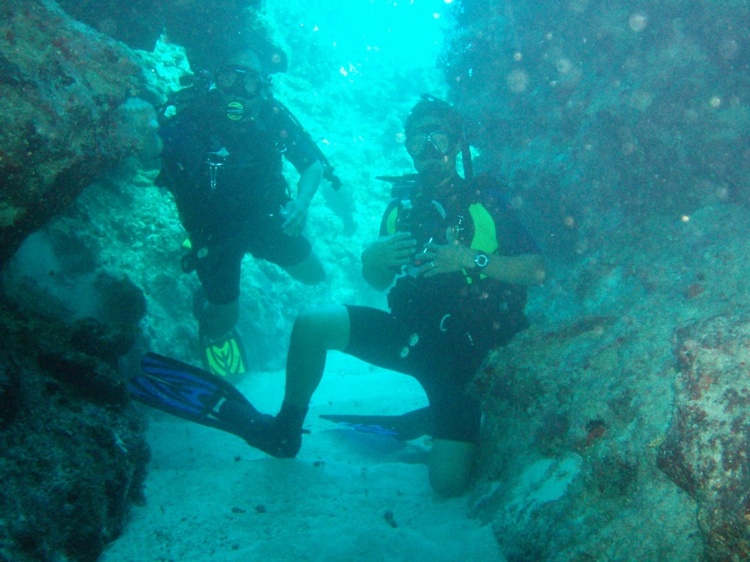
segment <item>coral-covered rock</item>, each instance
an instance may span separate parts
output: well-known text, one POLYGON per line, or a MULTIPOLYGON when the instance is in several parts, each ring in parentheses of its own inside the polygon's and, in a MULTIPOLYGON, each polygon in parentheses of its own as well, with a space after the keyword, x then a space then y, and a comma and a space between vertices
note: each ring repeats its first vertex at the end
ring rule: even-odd
POLYGON ((698 519, 707 543, 707 555, 710 560, 746 560, 750 558, 750 466, 748 459, 750 444, 750 319, 719 315, 687 324, 676 329, 674 337, 674 353, 681 367, 677 377, 673 416, 667 436, 659 451, 658 465, 672 480, 698 501, 698 519))
POLYGON ((286 70, 286 54, 267 38, 267 29, 255 18, 257 7, 263 3, 259 0, 223 0, 219 2, 206 2, 201 0, 116 0, 60 0, 60 5, 72 16, 100 31, 137 49, 152 50, 159 36, 165 31, 170 41, 185 47, 193 70, 212 69, 230 52, 250 46, 258 51, 267 64, 270 71, 277 72, 286 70))
POLYGON ((0 335, 5 349, 0 363, 0 482, 0 559, 21 562, 44 560, 96 561, 107 544, 121 534, 130 506, 143 500, 143 485, 149 453, 145 438, 143 417, 128 401, 123 377, 106 361, 75 349, 68 326, 22 312, 0 301, 0 335))
POLYGON ((18 367, 6 357, 0 357, 0 431, 7 425, 10 424, 17 414, 20 394, 20 375, 18 367))
POLYGON ((148 122, 133 122, 131 112, 120 109, 127 100, 139 93, 142 72, 133 54, 124 46, 83 26, 58 9, 54 3, 31 0, 11 1, 0 4, 0 266, 11 256, 26 236, 70 204, 93 179, 112 169, 126 157, 139 151, 148 136, 148 122))
POLYGON ((703 549, 694 515, 694 503, 687 494, 683 494, 656 468, 656 444, 670 414, 662 399, 669 394, 670 380, 662 374, 671 372, 668 344, 670 332, 631 301, 628 311, 640 320, 637 324, 623 316, 588 316, 546 332, 535 325, 496 353, 475 381, 484 403, 483 440, 481 444, 480 480, 472 499, 474 515, 491 524, 508 562, 591 560, 665 560, 685 562, 698 560, 703 549))
MULTIPOLYGON (((531 299, 532 326, 497 353, 475 380, 484 401, 484 436, 476 503, 477 514, 494 525, 508 561, 631 560, 744 560, 744 502, 750 489, 747 476, 749 373, 746 365, 750 335, 750 315, 727 315, 727 308, 750 300, 744 264, 750 261, 746 240, 750 222, 744 206, 730 205, 701 209, 687 223, 656 220, 612 234, 604 251, 567 276, 552 279, 545 289, 544 307, 531 299), (527 494, 529 465, 546 458, 554 468, 577 456, 582 460, 576 476, 561 496, 542 505, 527 494), (534 517, 520 519, 508 508, 523 500, 534 517), (706 288, 693 296, 685 289, 695 282, 706 288)), ((551 481, 557 472, 550 470, 544 474, 551 481)))
MULTIPOLYGON (((0 560, 97 560, 105 545, 121 533, 131 503, 141 501, 148 452, 142 417, 130 406, 123 377, 116 369, 117 356, 131 348, 145 306, 142 293, 127 284, 101 276, 99 284, 101 319, 112 324, 109 328, 80 323, 72 339, 70 326, 51 318, 51 309, 44 318, 7 305, 5 292, 0 299, 0 339, 4 343, 0 364, 0 540, 0 560)), ((54 2, 6 0, 0 4, 0 268, 30 234, 69 206, 94 179, 113 170, 129 156, 139 154, 153 136, 152 124, 153 108, 133 97, 141 89, 142 71, 135 57, 126 47, 80 24, 61 11, 54 2)), ((84 253, 77 253, 79 262, 88 260, 84 253)))
POLYGON ((100 32, 125 43, 133 48, 148 50, 152 50, 156 41, 163 30, 164 24, 164 11, 172 4, 178 4, 176 2, 145 0, 59 0, 58 4, 67 12, 77 19, 91 26, 100 32))

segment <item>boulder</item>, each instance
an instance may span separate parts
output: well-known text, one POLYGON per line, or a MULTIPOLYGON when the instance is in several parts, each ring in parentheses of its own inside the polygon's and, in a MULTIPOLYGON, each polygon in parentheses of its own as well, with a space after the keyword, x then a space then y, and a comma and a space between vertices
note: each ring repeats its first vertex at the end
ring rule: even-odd
POLYGON ((128 48, 78 23, 50 2, 5 0, 0 6, 0 268, 14 252, 26 236, 64 209, 97 177, 111 170, 129 156, 138 153, 149 139, 151 122, 146 112, 143 119, 134 119, 126 101, 140 93, 142 81, 141 70, 136 58, 128 48))
POLYGON ((748 462, 750 437, 750 318, 724 314, 690 322, 675 329, 673 347, 681 371, 677 377, 672 419, 664 442, 659 449, 658 466, 679 486, 696 499, 698 506, 698 521, 707 545, 707 559, 714 561, 750 559, 750 466, 748 462))

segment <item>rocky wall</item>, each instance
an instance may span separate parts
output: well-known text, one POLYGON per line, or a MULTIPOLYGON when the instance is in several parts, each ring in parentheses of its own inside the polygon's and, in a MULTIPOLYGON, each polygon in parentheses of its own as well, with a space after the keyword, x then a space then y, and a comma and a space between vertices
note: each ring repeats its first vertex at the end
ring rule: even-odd
POLYGON ((551 269, 547 285, 531 301, 532 328, 499 353, 476 381, 486 403, 486 432, 482 465, 483 483, 477 488, 473 512, 492 523, 508 560, 743 560, 748 558, 746 449, 742 336, 745 332, 746 272, 750 162, 747 141, 749 110, 750 12, 746 2, 665 2, 648 6, 630 1, 578 0, 569 3, 462 0, 456 13, 460 29, 451 37, 442 61, 453 99, 468 119, 470 140, 480 149, 475 167, 509 177, 514 203, 541 244, 551 269))
POLYGON ((267 31, 257 20, 256 12, 262 0, 217 0, 209 3, 199 0, 60 0, 59 4, 72 16, 99 31, 135 49, 153 51, 156 42, 163 33, 173 42, 185 48, 194 70, 214 69, 227 54, 250 45, 263 54, 273 72, 286 70, 286 54, 268 40, 267 31))
MULTIPOLYGON (((133 345, 135 325, 106 325, 91 321, 80 322, 72 327, 47 318, 25 314, 0 301, 0 334, 5 348, 0 363, 0 497, 0 559, 4 562, 33 562, 59 560, 95 562, 107 544, 121 533, 133 503, 143 501, 143 487, 149 455, 142 413, 136 410, 128 398, 124 379, 117 369, 117 358, 133 345)), ((139 291, 129 291, 123 284, 117 306, 137 308, 139 291)))
POLYGON ((714 561, 750 559, 750 465, 748 461, 750 446, 750 321, 743 314, 724 314, 690 322, 676 328, 673 339, 674 354, 679 362, 680 372, 677 378, 672 417, 665 441, 659 448, 658 465, 674 482, 693 497, 698 505, 697 519, 707 544, 707 559, 714 561))
POLYGON ((632 1, 578 0, 567 2, 541 2, 462 0, 458 13, 459 31, 449 39, 442 63, 453 99, 468 118, 470 139, 480 152, 476 168, 508 176, 518 205, 537 230, 547 253, 570 263, 603 243, 612 229, 631 226, 656 214, 675 218, 717 201, 750 201, 750 155, 747 145, 750 116, 750 31, 750 9, 746 2, 677 1, 646 5, 632 1))
MULTIPOLYGON (((131 407, 123 378, 118 369, 118 358, 134 345, 145 309, 143 294, 126 279, 99 273, 96 308, 105 323, 89 320, 64 325, 49 307, 42 316, 8 303, 5 294, 0 295, 0 338, 4 344, 0 367, 0 554, 0 560, 17 562, 51 560, 96 561, 105 545, 120 534, 132 503, 140 501, 149 452, 145 442, 143 417, 131 407)), ((128 158, 141 153, 151 137, 153 109, 137 99, 144 82, 140 65, 131 50, 69 18, 53 1, 0 1, 0 268, 4 265, 28 235, 68 208, 94 179, 111 172, 128 158)), ((54 264, 46 263, 47 275, 54 274, 54 264)))
POLYGON ((689 222, 667 221, 655 218, 613 237, 605 252, 594 254, 570 275, 543 289, 550 298, 535 300, 531 328, 495 354, 476 380, 476 392, 483 397, 485 416, 480 482, 471 501, 473 513, 493 526, 508 561, 627 560, 714 561, 747 559, 747 500, 750 490, 747 474, 747 317, 745 304, 750 297, 744 278, 750 255, 744 242, 750 227, 744 206, 720 205, 696 211, 689 222))
POLYGON ((126 157, 140 152, 148 135, 149 117, 138 118, 123 104, 141 91, 141 70, 134 55, 120 44, 83 26, 60 11, 54 3, 32 0, 4 0, 0 5, 0 267, 12 255, 26 236, 69 205, 93 179, 113 169, 126 157))

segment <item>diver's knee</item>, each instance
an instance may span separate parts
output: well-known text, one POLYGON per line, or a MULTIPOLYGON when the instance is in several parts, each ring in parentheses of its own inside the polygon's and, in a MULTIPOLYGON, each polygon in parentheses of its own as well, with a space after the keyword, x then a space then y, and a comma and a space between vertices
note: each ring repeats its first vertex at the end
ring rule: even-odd
POLYGON ((292 333, 301 336, 305 336, 318 333, 321 328, 320 316, 316 310, 309 310, 301 312, 295 319, 293 326, 292 333))
POLYGON ((301 312, 295 320, 292 330, 292 339, 295 343, 320 347, 324 346, 326 323, 325 314, 319 309, 315 309, 301 312))
POLYGON ((326 277, 326 273, 321 261, 313 251, 303 261, 297 264, 290 266, 284 268, 291 277, 298 281, 307 285, 315 285, 324 281, 326 277))
POLYGON ((315 345, 329 349, 343 349, 348 344, 349 332, 349 319, 346 307, 339 305, 331 305, 305 311, 299 314, 295 320, 292 330, 292 340, 296 343, 315 345))
POLYGON ((476 448, 474 443, 436 439, 433 443, 433 448, 430 454, 429 473, 430 484, 435 492, 442 496, 449 497, 459 496, 467 491, 472 479, 474 467, 476 448))
POLYGON ((471 480, 468 474, 460 473, 449 473, 442 471, 438 471, 431 469, 429 479, 432 489, 439 495, 445 497, 456 497, 465 493, 468 489, 471 480))

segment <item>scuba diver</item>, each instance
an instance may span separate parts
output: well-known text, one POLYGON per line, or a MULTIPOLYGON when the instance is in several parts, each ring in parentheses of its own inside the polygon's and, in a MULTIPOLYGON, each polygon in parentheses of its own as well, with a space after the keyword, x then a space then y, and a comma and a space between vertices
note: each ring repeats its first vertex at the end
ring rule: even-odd
POLYGON ((459 114, 447 103, 427 95, 415 105, 405 122, 405 145, 417 173, 413 193, 401 194, 388 205, 381 222, 380 237, 362 251, 363 278, 375 289, 388 290, 389 312, 369 307, 335 305, 318 308, 300 315, 294 323, 287 359, 285 396, 277 417, 260 414, 251 406, 228 400, 223 413, 243 429, 247 443, 277 457, 295 457, 301 445, 302 427, 310 399, 322 377, 328 350, 339 350, 377 366, 413 376, 425 390, 431 410, 433 443, 429 463, 430 482, 435 490, 445 496, 460 495, 469 485, 480 431, 481 413, 479 398, 467 389, 489 350, 507 343, 515 334, 529 326, 524 313, 528 285, 541 284, 547 269, 537 247, 500 191, 504 186, 489 176, 462 178, 456 171, 457 156, 462 150, 467 164, 468 151, 459 114))
MULTIPOLYGON (((470 484, 481 426, 480 397, 470 387, 489 350, 505 344, 529 325, 524 312, 528 286, 544 282, 546 267, 536 245, 501 192, 503 185, 488 175, 473 177, 461 118, 452 105, 427 95, 414 107, 405 122, 405 144, 417 174, 402 179, 381 220, 380 236, 362 252, 362 270, 365 281, 377 290, 388 290, 389 311, 361 306, 328 305, 301 314, 294 323, 287 357, 285 394, 277 416, 260 413, 231 385, 169 358, 148 354, 143 361, 144 375, 130 380, 131 395, 140 401, 182 417, 239 435, 254 447, 278 458, 294 458, 300 449, 309 402, 323 376, 328 350, 339 350, 373 365, 412 376, 424 387, 430 411, 420 410, 397 417, 398 425, 407 425, 406 439, 428 432, 433 438, 429 459, 429 479, 434 490, 443 496, 461 495, 470 484), (463 153, 464 178, 456 172, 458 153, 463 153)), ((327 419, 373 421, 365 416, 335 416, 327 419)), ((377 419, 380 428, 397 435, 399 428, 382 425, 383 419, 377 419)))
POLYGON ((337 182, 330 165, 309 135, 283 105, 271 96, 269 82, 258 54, 254 50, 246 49, 229 56, 211 78, 180 92, 175 103, 168 104, 176 109, 176 115, 164 119, 159 132, 163 144, 161 173, 157 182, 168 188, 174 196, 182 224, 190 236, 185 245, 190 251, 182 260, 183 270, 197 273, 202 289, 196 312, 199 322, 199 338, 205 367, 211 372, 223 376, 239 375, 247 370, 247 361, 235 326, 239 318, 239 306, 241 262, 245 254, 277 264, 293 278, 305 284, 317 284, 324 280, 325 272, 309 241, 302 234, 309 206, 323 176, 337 182), (282 173, 282 156, 291 163, 299 174, 296 197, 290 197, 288 184, 282 173))

